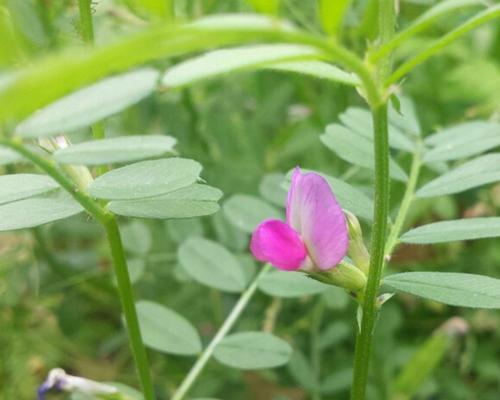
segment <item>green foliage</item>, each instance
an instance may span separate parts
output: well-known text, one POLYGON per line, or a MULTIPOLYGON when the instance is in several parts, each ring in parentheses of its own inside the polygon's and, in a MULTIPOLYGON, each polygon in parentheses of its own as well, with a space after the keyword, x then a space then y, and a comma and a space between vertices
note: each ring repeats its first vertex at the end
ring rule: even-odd
POLYGON ((433 272, 409 272, 387 276, 384 280, 384 284, 394 290, 405 292, 454 306, 486 308, 500 308, 500 279, 496 279, 485 276, 461 273, 433 272))
POLYGON ((184 317, 170 309, 156 303, 148 301, 141 301, 136 304, 142 334, 145 344, 155 350, 171 354, 184 355, 195 355, 201 351, 201 342, 198 334, 194 328, 184 317))
POLYGON ((128 200, 152 197, 169 193, 186 187, 196 182, 202 169, 201 165, 195 161, 181 158, 164 159, 143 161, 113 170, 102 175, 92 182, 88 189, 90 194, 96 198, 111 200, 128 200))
POLYGON ((236 194, 224 202, 223 209, 224 214, 233 225, 245 232, 252 233, 259 223, 265 219, 281 219, 282 217, 281 213, 277 209, 258 198, 246 195, 236 194))
POLYGON ((459 193, 479 186, 498 181, 500 178, 500 153, 490 153, 464 163, 456 168, 438 177, 425 185, 417 191, 417 196, 422 197, 430 197, 449 194, 459 193))
POLYGON ((132 217, 162 219, 189 218, 214 214, 219 210, 218 200, 223 196, 221 191, 208 185, 194 184, 162 195, 134 200, 118 200, 112 201, 108 204, 108 208, 113 212, 119 215, 132 217))
POLYGON ((82 207, 67 194, 58 190, 56 193, 23 199, 23 200, 14 201, 0 206, 0 231, 6 231, 30 228, 70 217, 83 211, 82 207))
POLYGON ((36 114, 17 125, 15 133, 21 136, 30 138, 54 135, 59 133, 77 130, 121 111, 152 93, 155 88, 159 75, 157 71, 150 69, 143 69, 103 80, 90 86, 75 92, 55 102, 40 110, 36 114))
POLYGON ((185 271, 195 280, 203 284, 223 291, 232 292, 240 292, 245 288, 246 282, 246 278, 243 268, 234 255, 217 243, 206 239, 198 238, 190 238, 179 247, 179 260, 185 271))
POLYGON ((242 332, 226 336, 217 346, 214 353, 215 359, 224 364, 239 369, 258 369, 278 367, 288 362, 292 354, 292 350, 288 343, 279 338, 268 333, 260 332, 242 332))
POLYGON ((171 136, 150 135, 148 136, 135 136, 119 137, 85 142, 56 150, 53 155, 56 161, 63 164, 92 165, 99 165, 130 162, 161 156, 167 153, 172 153, 177 140, 171 136))
POLYGON ((49 192, 59 188, 59 185, 51 178, 45 175, 31 174, 14 174, 10 175, 0 176, 0 185, 2 189, 0 196, 0 204, 8 203, 24 199, 49 192))
POLYGON ((378 140, 365 99, 374 104, 372 78, 383 102, 391 98, 388 127, 391 181, 389 229, 395 244, 387 248, 387 273, 377 303, 394 291, 418 296, 395 296, 382 305, 374 334, 373 359, 367 398, 377 400, 409 398, 496 399, 499 391, 497 358, 500 321, 493 310, 500 307, 498 276, 498 137, 499 30, 495 21, 464 37, 464 33, 498 17, 499 7, 474 0, 404 3, 399 11, 396 34, 384 44, 377 35, 379 6, 393 2, 302 1, 155 1, 118 0, 95 2, 91 14, 96 45, 84 45, 76 2, 2 1, 0 4, 0 282, 0 398, 32 399, 49 369, 59 365, 77 375, 102 381, 125 382, 117 385, 127 399, 144 399, 139 391, 126 330, 120 319, 124 272, 133 285, 140 325, 147 351, 157 397, 178 400, 179 390, 200 359, 207 358, 182 398, 202 399, 293 398, 347 398, 352 388, 356 301, 348 292, 314 281, 300 272, 267 271, 248 253, 249 235, 264 218, 283 219, 291 168, 298 166, 325 176, 342 207, 360 218, 368 249, 372 237, 374 209, 380 209, 381 199, 374 194, 374 144, 378 140), (464 339, 435 328, 442 320, 459 315, 472 327, 464 339), (13 143, 31 150, 64 178, 55 182, 42 167, 12 149, 13 143), (394 49, 396 72, 383 83, 379 78, 380 66, 394 49), (116 245, 113 213, 118 221, 123 249, 116 245), (75 178, 80 185, 60 187, 75 178), (408 245, 441 243, 437 247, 408 245), (264 15, 245 14, 251 8, 264 15), (441 272, 404 272, 430 269, 441 272))
POLYGON ((287 298, 292 297, 299 297, 316 294, 326 291, 330 287, 312 279, 300 272, 294 272, 272 271, 265 276, 259 283, 259 289, 268 295, 287 298))
POLYGON ((500 236, 500 218, 496 217, 488 218, 470 218, 458 220, 438 222, 418 227, 407 232, 401 237, 401 242, 419 244, 436 243, 476 239, 497 237, 500 236))

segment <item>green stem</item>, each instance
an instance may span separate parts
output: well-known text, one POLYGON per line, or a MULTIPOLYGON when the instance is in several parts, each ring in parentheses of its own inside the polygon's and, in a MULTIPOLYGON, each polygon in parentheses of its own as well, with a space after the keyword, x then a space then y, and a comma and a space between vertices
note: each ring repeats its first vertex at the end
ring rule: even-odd
POLYGON ((389 173, 389 166, 388 125, 387 104, 373 109, 375 137, 375 213, 372 231, 370 267, 363 304, 363 312, 360 331, 357 336, 356 341, 353 382, 351 396, 351 400, 363 400, 365 396, 370 360, 373 331, 377 312, 376 301, 384 264, 384 254, 389 202, 389 188, 390 184, 389 173))
POLYGON ((200 356, 187 375, 173 396, 171 400, 181 400, 185 397, 211 357, 216 347, 219 343, 227 334, 243 311, 256 290, 260 279, 271 269, 270 264, 266 264, 248 287, 243 293, 212 340, 200 356))
POLYGON ((134 298, 130 281, 122 244, 117 224, 114 216, 90 197, 86 192, 82 190, 61 171, 54 162, 43 157, 24 146, 20 140, 0 138, 0 144, 10 148, 22 155, 45 172, 55 180, 81 204, 87 212, 93 216, 103 225, 106 230, 118 284, 118 291, 127 323, 127 328, 133 353, 144 394, 146 400, 155 400, 146 353, 141 337, 134 302, 134 298))
POLYGON ((439 19, 452 13, 468 7, 477 7, 485 5, 479 1, 470 1, 468 2, 455 2, 446 7, 443 7, 444 3, 439 3, 420 16, 409 26, 405 29, 399 32, 390 40, 384 45, 375 50, 369 57, 370 61, 375 62, 387 55, 413 36, 427 29, 439 19))
POLYGON ((385 85, 388 86, 396 82, 416 67, 437 53, 450 43, 472 30, 481 25, 492 20, 500 17, 500 5, 491 7, 468 20, 464 23, 441 38, 437 40, 423 51, 404 63, 385 81, 385 85))
MULTIPOLYGON (((80 26, 82 40, 89 45, 93 45, 95 41, 93 24, 92 13, 92 0, 79 0, 79 4, 80 26)), ((104 125, 102 121, 98 121, 91 126, 92 135, 94 139, 105 139, 105 132, 104 125)), ((100 166, 95 169, 95 175, 97 176, 101 175, 107 171, 107 168, 104 166, 100 166)))
MULTIPOLYGON (((351 394, 351 400, 364 400, 367 386, 374 326, 377 314, 376 301, 384 266, 386 233, 389 210, 390 181, 389 172, 388 110, 387 103, 381 104, 372 104, 372 111, 374 134, 375 171, 375 199, 374 220, 372 229, 370 266, 362 306, 362 316, 360 330, 356 338, 353 379, 351 394)), ((389 41, 394 33, 395 17, 394 0, 381 0, 379 4, 379 25, 380 47, 389 41)), ((390 54, 378 63, 378 77, 381 82, 390 74, 391 66, 390 54)))
POLYGON ((143 342, 139 326, 137 314, 135 306, 134 296, 120 234, 119 229, 114 216, 110 215, 104 225, 107 235, 113 261, 114 271, 116 276, 119 295, 125 317, 129 339, 144 396, 145 400, 154 400, 155 396, 151 379, 147 354, 143 342))
POLYGON ((394 224, 391 229, 386 243, 385 252, 386 256, 390 256, 398 242, 399 237, 405 221, 407 214, 415 196, 415 191, 421 167, 421 160, 422 144, 418 143, 414 153, 408 183, 394 224))
POLYGON ((83 40, 86 43, 92 44, 94 41, 94 35, 92 17, 92 0, 78 0, 79 5, 80 25, 80 33, 83 40))

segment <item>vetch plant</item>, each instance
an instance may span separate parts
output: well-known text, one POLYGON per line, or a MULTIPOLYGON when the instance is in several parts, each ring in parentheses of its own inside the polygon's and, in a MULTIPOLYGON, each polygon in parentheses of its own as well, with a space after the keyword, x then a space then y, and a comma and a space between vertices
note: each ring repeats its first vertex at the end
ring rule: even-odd
MULTIPOLYGON (((404 367, 389 365, 393 369, 370 371, 371 359, 378 356, 374 340, 378 331, 391 325, 375 323, 393 303, 393 294, 404 293, 453 306, 492 309, 500 308, 500 279, 479 274, 436 271, 437 267, 394 273, 396 248, 402 244, 430 244, 500 237, 500 221, 495 212, 429 223, 407 230, 422 219, 412 217, 425 199, 458 194, 500 180, 499 124, 495 119, 461 123, 429 135, 423 132, 413 103, 402 91, 415 78, 414 69, 472 30, 500 18, 500 6, 476 1, 449 0, 438 3, 404 26, 394 0, 368 1, 356 7, 348 1, 318 1, 318 23, 297 12, 293 2, 282 1, 295 24, 279 16, 280 2, 248 1, 258 13, 212 13, 195 19, 196 9, 179 1, 113 2, 107 13, 125 26, 134 25, 133 32, 96 45, 92 10, 101 6, 88 0, 79 0, 78 37, 86 44, 62 49, 53 16, 40 2, 42 26, 52 50, 47 56, 26 63, 23 30, 13 7, 1 4, 0 35, 5 47, 0 84, 0 164, 6 168, 0 179, 0 231, 31 230, 38 257, 45 259, 55 273, 70 281, 75 273, 51 253, 64 247, 47 245, 42 226, 82 214, 105 236, 108 246, 100 255, 111 266, 141 393, 53 370, 39 392, 41 399, 50 389, 79 390, 93 396, 105 395, 152 400, 159 398, 184 399, 199 384, 198 392, 224 391, 224 385, 203 386, 201 377, 212 358, 231 369, 257 370, 289 365, 289 375, 314 399, 347 389, 352 400, 366 400, 371 373, 391 376, 380 376, 379 399, 411 398, 465 329, 465 323, 437 330, 404 367), (196 84, 231 74, 260 71, 318 79, 329 98, 338 90, 359 94, 359 104, 340 113, 328 109, 327 116, 339 120, 327 125, 311 150, 308 125, 295 136, 281 131, 271 122, 279 89, 256 115, 252 131, 238 132, 244 121, 235 117, 227 131, 220 123, 221 110, 202 110, 205 92, 190 92, 196 84), (255 169, 287 170, 294 165, 312 166, 319 171, 294 169, 289 178, 279 172, 264 176, 259 197, 249 195, 243 184, 219 205, 224 192, 212 186, 232 173, 240 157, 255 169), (324 330, 326 311, 348 309, 347 294, 354 299, 357 311, 349 309, 349 320, 356 321, 353 367, 337 370, 335 357, 322 363, 322 353, 350 336, 349 326, 341 323, 324 330), (278 327, 283 298, 320 296, 310 313, 285 330, 278 327), (470 15, 437 39, 414 43, 419 34, 462 11, 470 15), (273 298, 268 307, 230 333, 259 291, 273 298), (250 136, 270 128, 279 132, 266 150, 250 136), (191 324, 197 306, 214 316, 210 327, 191 324), (133 284, 144 276, 161 287, 135 292, 133 284), (145 134, 121 134, 119 121, 142 128, 145 134), (143 273, 146 263, 172 267, 162 282, 163 269, 143 273), (163 113, 174 122, 168 136, 159 130, 163 113), (169 356, 151 363, 146 347, 169 356), (181 103, 188 118, 180 120, 171 103, 181 103), (190 369, 176 357, 197 357, 190 369), (323 173, 316 168, 325 157, 316 154, 328 154, 323 173), (207 292, 193 294, 197 283, 207 287, 207 292), (296 337, 307 332, 310 347, 296 337), (219 129, 238 140, 217 137, 219 129), (223 154, 227 144, 233 159, 229 162, 223 154), (182 9, 192 20, 175 16, 182 9), (268 121, 258 121, 269 107, 268 121), (264 265, 256 268, 250 253, 264 265), (124 224, 130 218, 149 220, 124 224), (139 109, 150 101, 156 106, 139 109)), ((85 298, 108 306, 119 321, 121 312, 112 308, 115 288, 96 281, 81 293, 85 298)), ((102 347, 115 351, 122 337, 114 337, 102 347)), ((303 90, 304 101, 314 102, 316 92, 303 90)))

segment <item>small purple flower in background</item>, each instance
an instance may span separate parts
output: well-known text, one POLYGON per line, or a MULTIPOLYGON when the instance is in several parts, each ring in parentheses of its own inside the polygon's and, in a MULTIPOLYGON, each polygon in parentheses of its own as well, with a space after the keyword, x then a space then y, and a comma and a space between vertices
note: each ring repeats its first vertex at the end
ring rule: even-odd
POLYGON ((115 387, 81 377, 69 375, 62 368, 55 368, 50 371, 46 380, 38 389, 38 400, 45 400, 47 393, 52 390, 73 392, 74 391, 90 395, 99 394, 115 394, 119 392, 115 387))
POLYGON ((349 244, 348 232, 345 216, 330 187, 326 180, 318 174, 312 172, 303 174, 298 166, 293 173, 286 208, 286 223, 279 220, 265 220, 257 227, 252 236, 250 247, 253 254, 258 260, 270 263, 280 269, 290 271, 301 269, 307 271, 319 270, 324 271, 334 268, 343 259, 347 252, 349 244))

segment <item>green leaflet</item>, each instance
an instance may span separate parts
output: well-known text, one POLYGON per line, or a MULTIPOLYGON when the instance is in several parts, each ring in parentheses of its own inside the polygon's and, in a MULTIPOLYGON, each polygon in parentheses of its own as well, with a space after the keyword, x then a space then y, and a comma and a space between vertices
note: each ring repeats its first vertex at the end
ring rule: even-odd
POLYGON ((403 234, 400 240, 405 243, 423 244, 448 242, 466 240, 496 237, 500 237, 500 217, 487 217, 485 218, 471 218, 449 221, 445 221, 433 223, 415 228, 403 234))
POLYGON ((469 189, 500 180, 500 153, 491 153, 469 161, 431 181, 418 190, 416 194, 419 197, 430 197, 449 194, 458 193, 469 189))
POLYGON ((384 285, 392 290, 408 293, 439 302, 455 306, 479 308, 500 308, 500 279, 491 278, 486 276, 463 273, 431 272, 409 272, 387 276, 383 281, 384 285))
POLYGON ((214 352, 214 358, 218 361, 228 366, 240 369, 260 369, 277 367, 287 363, 290 359, 292 354, 292 349, 288 343, 277 337, 268 333, 260 332, 243 332, 226 336, 217 346, 214 352))
POLYGON ((57 162, 65 164, 84 165, 99 165, 137 161, 149 158, 158 157, 167 153, 172 153, 177 140, 171 136, 151 135, 146 136, 127 136, 83 142, 58 150, 53 153, 53 157, 57 162))
POLYGON ((201 341, 197 332, 194 328, 184 317, 172 310, 157 303, 146 301, 138 301, 136 307, 142 336, 145 344, 149 347, 156 350, 170 354, 185 355, 194 355, 200 352, 202 349, 201 341))
POLYGON ((155 90, 159 74, 156 70, 145 68, 108 78, 72 93, 43 108, 19 124, 16 128, 15 133, 24 137, 41 137, 64 133, 86 127, 102 119, 119 112, 144 98, 155 90))
POLYGON ((131 200, 118 200, 112 201, 108 204, 108 208, 116 214, 126 216, 143 218, 166 219, 189 218, 213 214, 219 210, 218 200, 223 196, 220 190, 207 185, 194 184, 189 186, 158 196, 148 198, 131 200))
POLYGON ((163 159, 143 161, 128 165, 108 172, 100 176, 89 185, 88 190, 93 197, 110 200, 127 200, 151 197, 168 193, 193 184, 197 181, 202 169, 201 165, 197 162, 193 160, 181 158, 171 158, 167 159, 163 159))
POLYGON ((178 250, 178 257, 181 264, 184 269, 193 279, 202 284, 210 287, 229 292, 239 292, 243 291, 246 285, 246 277, 242 266, 236 257, 225 248, 216 242, 202 238, 190 238, 181 245, 178 250))
POLYGON ((59 187, 58 183, 48 176, 39 174, 10 174, 6 175, 0 176, 0 204, 21 200, 55 190, 59 187))

